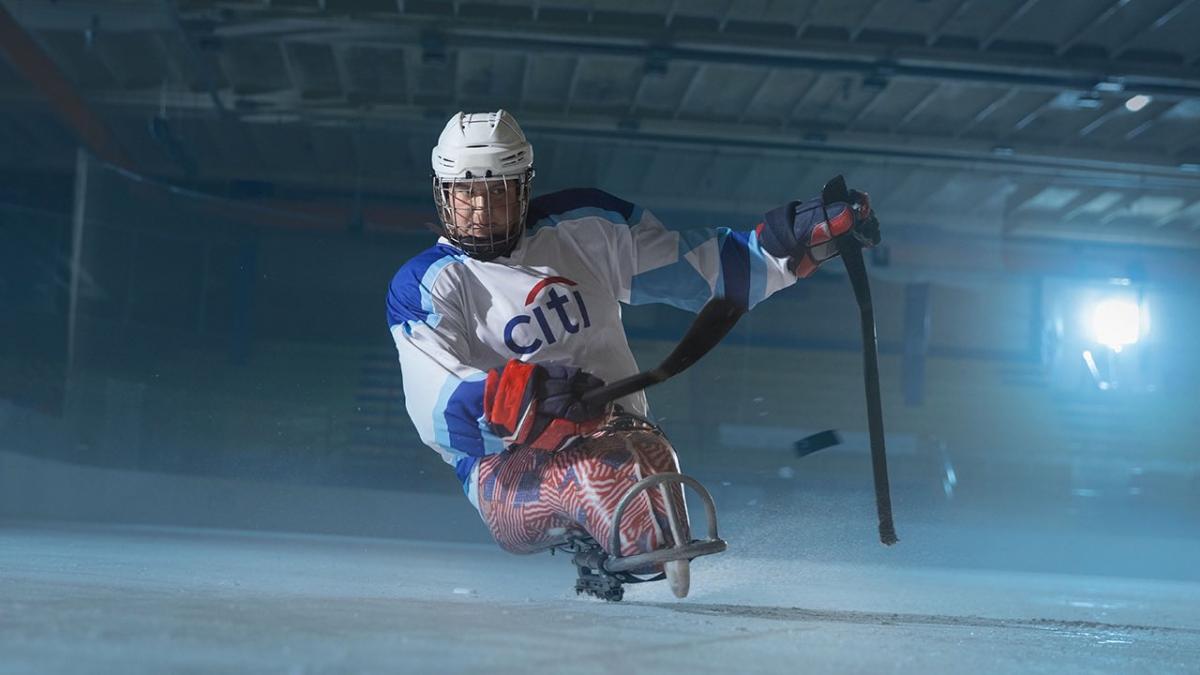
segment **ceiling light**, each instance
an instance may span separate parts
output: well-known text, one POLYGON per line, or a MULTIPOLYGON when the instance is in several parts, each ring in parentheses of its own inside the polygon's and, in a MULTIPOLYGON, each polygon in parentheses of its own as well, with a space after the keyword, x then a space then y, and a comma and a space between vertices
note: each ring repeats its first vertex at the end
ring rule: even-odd
POLYGON ((1147 106, 1153 99, 1149 96, 1140 94, 1130 97, 1125 103, 1125 108, 1131 112, 1138 112, 1147 106))
POLYGON ((1138 342, 1142 329, 1143 318, 1138 304, 1129 300, 1110 298, 1095 305, 1092 311, 1092 330, 1094 339, 1117 352, 1123 347, 1138 342))

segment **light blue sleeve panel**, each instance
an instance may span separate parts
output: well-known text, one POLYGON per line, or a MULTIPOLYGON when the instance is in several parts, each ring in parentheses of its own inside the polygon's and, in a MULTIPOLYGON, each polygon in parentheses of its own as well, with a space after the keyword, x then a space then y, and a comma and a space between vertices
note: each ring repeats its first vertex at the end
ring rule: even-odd
POLYGON ((726 228, 668 229, 650 211, 597 189, 570 189, 539 197, 530 204, 530 220, 534 228, 557 227, 592 260, 609 262, 606 270, 616 299, 631 304, 662 303, 697 312, 714 295, 730 297, 752 307, 773 293, 794 283, 797 278, 786 268, 786 260, 772 256, 763 249, 755 231, 736 231, 726 228))
POLYGON ((786 267, 786 261, 772 256, 763 250, 755 231, 737 231, 726 228, 700 228, 684 230, 668 230, 650 211, 640 210, 640 220, 631 224, 629 230, 631 256, 626 285, 629 304, 663 303, 696 312, 715 295, 739 301, 750 309, 773 293, 794 283, 797 279, 786 267))

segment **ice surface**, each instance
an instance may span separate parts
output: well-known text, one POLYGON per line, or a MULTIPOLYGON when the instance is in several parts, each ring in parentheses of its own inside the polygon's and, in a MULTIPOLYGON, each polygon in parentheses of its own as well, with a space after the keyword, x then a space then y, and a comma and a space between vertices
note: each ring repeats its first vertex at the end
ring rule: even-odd
POLYGON ((0 673, 107 672, 434 672, 605 673, 609 672, 786 673, 1199 672, 1200 656, 1200 583, 842 563, 758 556, 734 544, 728 553, 694 562, 692 596, 676 601, 663 583, 629 587, 625 602, 612 604, 574 596, 572 567, 566 556, 514 556, 484 545, 172 528, 44 525, 8 521, 0 526, 0 673))

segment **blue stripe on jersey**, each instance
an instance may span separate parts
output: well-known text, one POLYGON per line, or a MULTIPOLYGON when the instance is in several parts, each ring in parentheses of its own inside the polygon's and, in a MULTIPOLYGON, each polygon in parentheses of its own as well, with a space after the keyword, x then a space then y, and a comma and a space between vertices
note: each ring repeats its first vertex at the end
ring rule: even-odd
POLYGON ((735 232, 726 228, 718 228, 718 243, 720 254, 720 271, 716 288, 719 294, 748 308, 750 307, 750 257, 746 233, 735 232))
POLYGON ((751 229, 747 234, 747 246, 749 254, 750 272, 749 307, 753 307, 766 298, 769 273, 769 269, 766 254, 762 248, 756 230, 751 229))
POLYGON ((454 452, 474 456, 480 456, 493 453, 503 449, 502 441, 483 424, 483 397, 486 378, 486 373, 478 373, 465 380, 449 379, 440 394, 438 402, 434 409, 434 424, 435 438, 439 445, 454 452))
POLYGON ((469 480, 472 471, 479 459, 479 457, 467 456, 459 459, 455 464, 455 472, 463 487, 464 493, 470 496, 470 489, 469 480))
MULTIPOLYGON (((698 247, 714 242, 713 230, 699 228, 676 231, 679 238, 678 259, 673 263, 633 276, 630 304, 662 303, 697 312, 710 298, 713 292, 707 281, 685 257, 698 247)), ((744 232, 717 227, 715 241, 718 247, 720 266, 715 286, 716 292, 744 303, 748 309, 765 299, 769 273, 767 260, 754 231, 744 232)))
POLYGON ((402 323, 409 332, 411 322, 423 322, 435 328, 441 317, 434 310, 432 295, 432 286, 439 273, 448 265, 461 259, 463 254, 455 248, 438 243, 405 263, 392 279, 387 298, 387 316, 389 327, 402 323))
POLYGON ((635 205, 600 190, 592 188, 573 188, 541 196, 531 201, 528 210, 527 223, 530 228, 555 224, 561 221, 593 215, 602 217, 613 222, 633 224, 640 220, 641 209, 635 205))

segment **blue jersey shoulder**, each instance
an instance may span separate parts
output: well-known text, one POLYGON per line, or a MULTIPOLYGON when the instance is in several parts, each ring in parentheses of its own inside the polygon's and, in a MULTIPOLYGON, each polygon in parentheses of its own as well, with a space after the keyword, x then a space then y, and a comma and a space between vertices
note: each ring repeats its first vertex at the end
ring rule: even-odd
POLYGON ((528 211, 527 224, 530 229, 553 225, 563 220, 588 216, 601 216, 611 221, 632 225, 637 219, 639 208, 634 204, 595 188, 572 188, 540 196, 531 200, 528 211))
POLYGON ((438 274, 448 265, 461 260, 464 254, 454 247, 439 243, 414 257, 401 266, 391 281, 387 297, 387 316, 389 326, 415 321, 428 322, 435 313, 432 301, 432 285, 438 274))

